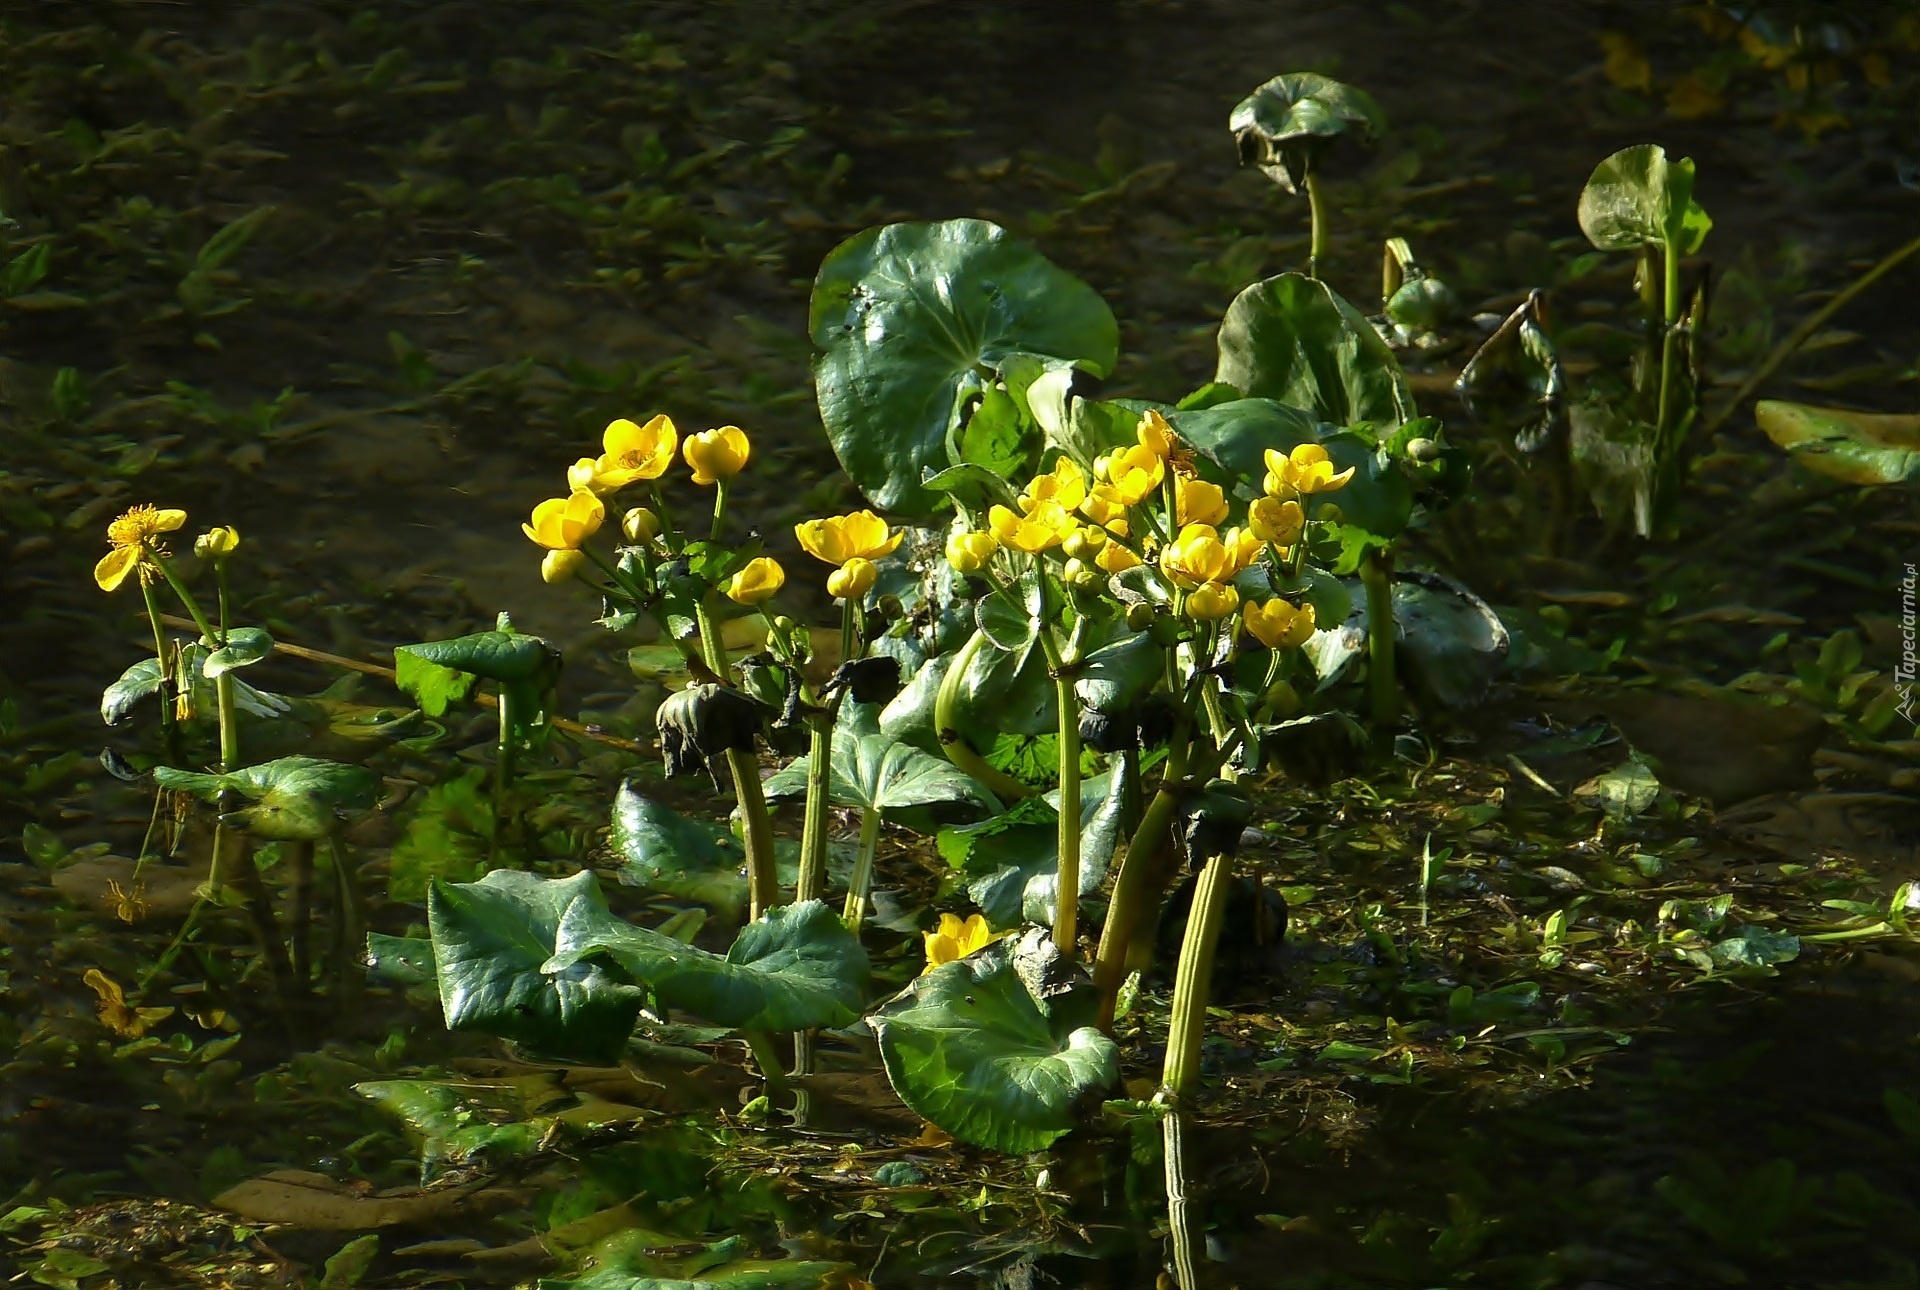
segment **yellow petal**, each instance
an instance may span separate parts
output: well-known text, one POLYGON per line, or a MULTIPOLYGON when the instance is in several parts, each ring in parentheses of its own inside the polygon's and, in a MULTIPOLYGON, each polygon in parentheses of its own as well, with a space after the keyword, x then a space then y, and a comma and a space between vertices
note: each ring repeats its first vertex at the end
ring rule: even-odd
POLYGON ((93 573, 96 583, 102 590, 110 592, 116 590, 139 564, 144 553, 139 546, 124 546, 115 548, 97 562, 93 573))

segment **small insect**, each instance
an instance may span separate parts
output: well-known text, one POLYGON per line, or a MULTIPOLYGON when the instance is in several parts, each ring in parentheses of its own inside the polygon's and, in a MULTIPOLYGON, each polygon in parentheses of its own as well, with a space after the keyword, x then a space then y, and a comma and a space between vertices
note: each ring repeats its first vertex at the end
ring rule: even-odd
POLYGON ((976 1001, 974 997, 970 995, 964 996, 965 1003, 969 1005, 975 1005, 976 1001))
POLYGON ((142 885, 136 883, 130 892, 116 880, 108 880, 108 893, 114 903, 114 914, 122 921, 130 925, 140 922, 151 909, 144 898, 142 885))

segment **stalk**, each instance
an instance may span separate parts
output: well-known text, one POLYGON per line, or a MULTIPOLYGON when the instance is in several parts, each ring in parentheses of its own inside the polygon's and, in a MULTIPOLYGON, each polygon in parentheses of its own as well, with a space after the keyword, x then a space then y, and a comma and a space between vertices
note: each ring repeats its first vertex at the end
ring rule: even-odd
POLYGON ((1102 992, 1098 1025, 1104 1030, 1111 1031, 1119 991, 1127 975, 1128 953, 1136 931, 1157 904, 1162 856, 1171 840, 1171 830, 1178 804, 1178 788, 1191 753, 1184 731, 1177 729, 1160 787, 1148 805, 1127 846, 1117 874, 1094 965, 1092 977, 1102 992))
POLYGON ((1201 1045, 1211 980, 1232 865, 1231 857, 1221 854, 1210 858, 1197 883, 1183 939, 1175 981, 1166 1057, 1163 1069, 1163 1088, 1179 1102, 1190 1099, 1198 1084, 1201 1045))
POLYGON ((789 1088, 772 1033, 759 1029, 742 1030, 742 1037, 747 1043, 755 1062, 759 1067, 771 1095, 782 1096, 789 1088))
POLYGON ((351 863, 346 850, 338 835, 333 833, 328 839, 335 880, 336 906, 336 930, 333 944, 335 973, 341 1002, 359 998, 364 982, 362 949, 366 938, 366 908, 356 869, 351 863))
POLYGON ((882 818, 880 810, 869 806, 863 811, 858 853, 843 911, 843 921, 857 935, 863 923, 867 896, 870 889, 882 818))
POLYGON ((292 971, 286 948, 281 941, 271 899, 243 837, 223 823, 217 822, 214 835, 212 869, 233 881, 245 898, 249 915, 267 961, 277 993, 283 1005, 289 1000, 292 971))
POLYGON ((286 844, 293 874, 291 926, 292 968, 297 988, 303 995, 311 989, 311 931, 314 876, 314 849, 311 841, 293 841, 286 844))
POLYGON ((153 584, 142 567, 137 573, 152 632, 160 676, 158 695, 160 701, 163 738, 171 759, 177 760, 179 756, 173 699, 175 686, 169 663, 167 643, 163 628, 163 619, 153 584))
POLYGON ((825 713, 808 717, 810 739, 808 771, 800 865, 795 895, 796 902, 822 898, 826 888, 826 861, 828 846, 828 821, 833 719, 825 713))
POLYGON ((1319 279, 1319 264, 1325 252, 1326 220, 1323 202, 1317 175, 1309 170, 1304 184, 1310 207, 1311 230, 1308 277, 1319 279))
MULTIPOLYGON (((750 886, 750 917, 757 920, 766 910, 779 903, 780 896, 771 821, 759 777, 758 761, 751 750, 734 749, 727 751, 727 760, 735 791, 736 800, 745 824, 750 886)), ((696 617, 707 667, 724 682, 728 666, 727 655, 718 630, 704 600, 696 606, 696 617)))
POLYGON ((492 787, 493 834, 489 847, 489 864, 497 863, 501 841, 507 830, 508 793, 513 771, 514 752, 512 734, 512 715, 511 699, 507 686, 499 686, 497 713, 498 729, 495 772, 492 787))
POLYGON ((954 725, 961 679, 986 639, 983 633, 976 631, 954 659, 937 694, 934 718, 936 732, 948 760, 1007 802, 1017 801, 1032 795, 1028 787, 990 765, 975 752, 954 725))
POLYGON ((730 484, 728 478, 717 479, 712 522, 710 532, 710 541, 717 543, 720 539, 724 527, 730 484))
POLYGON ((1055 682, 1058 719, 1059 775, 1059 802, 1057 828, 1058 861, 1053 942, 1068 961, 1075 959, 1077 936, 1077 908, 1081 874, 1081 833, 1082 825, 1079 724, 1079 706, 1074 677, 1060 673, 1055 682))
POLYGON ((1371 716, 1378 731, 1388 731, 1398 718, 1399 706, 1395 674, 1394 614, 1391 587, 1393 561, 1391 549, 1368 551, 1362 561, 1360 571, 1366 594, 1369 668, 1368 682, 1371 716))

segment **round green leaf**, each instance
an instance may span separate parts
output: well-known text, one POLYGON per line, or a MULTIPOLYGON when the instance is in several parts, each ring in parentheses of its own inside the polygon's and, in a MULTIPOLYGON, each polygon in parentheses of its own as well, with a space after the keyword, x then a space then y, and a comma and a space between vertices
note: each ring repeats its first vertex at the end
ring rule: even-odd
POLYGON ((923 976, 869 1017, 891 1085, 909 1108, 959 1140, 1002 1152, 1030 1152, 1045 1148, 1073 1127, 1073 1106, 1083 1093, 1110 1085, 1118 1075, 1118 1047, 1093 1024, 1097 1000, 1039 928, 1016 941, 1000 941, 959 962, 946 964, 923 976))
POLYGON ((1698 250, 1713 223, 1693 197, 1694 164, 1690 158, 1670 163, 1663 148, 1653 144, 1629 146, 1598 164, 1581 195, 1578 210, 1579 224, 1594 246, 1602 250, 1636 250, 1646 245, 1660 248, 1684 256, 1698 250))
POLYGON ((1920 415, 1876 414, 1767 400, 1755 405, 1756 421, 1769 438, 1807 469, 1850 484, 1867 486, 1898 483, 1920 478, 1920 415))
POLYGON ((1099 376, 1110 371, 1117 357, 1118 328, 1108 307, 1092 289, 989 222, 965 219, 938 223, 904 223, 866 230, 836 248, 823 263, 813 289, 809 331, 821 352, 814 365, 821 417, 844 470, 877 507, 905 515, 929 514, 939 499, 922 486, 923 473, 951 466, 946 444, 961 399, 1007 356, 1018 352, 1074 361, 1099 376))
MULTIPOLYGON (((990 811, 999 811, 1001 805, 991 792, 953 764, 881 733, 875 716, 865 709, 848 709, 834 727, 831 748, 830 799, 836 804, 886 812, 942 803, 969 802, 990 811)), ((801 756, 766 781, 764 791, 769 800, 805 795, 810 758, 801 756)))
POLYGON ((1215 379, 1256 398, 1270 398, 1339 427, 1366 421, 1385 431, 1417 415, 1409 386, 1394 353, 1364 316, 1323 282, 1288 272, 1247 287, 1230 305, 1218 331, 1218 362, 1215 379))
POLYGON ((267 657, 274 649, 274 639, 264 629, 241 627, 228 632, 225 645, 209 654, 202 667, 206 677, 217 677, 227 672, 252 665, 267 657))
POLYGON ((371 808, 379 780, 371 769, 317 758, 293 755, 226 774, 190 772, 162 766, 153 768, 154 780, 163 788, 194 793, 210 800, 230 790, 251 804, 221 817, 260 837, 282 840, 320 840, 336 831, 339 810, 371 808))
POLYGON ((1352 133, 1365 140, 1386 131, 1386 119, 1370 94, 1316 73, 1289 73, 1273 78, 1235 106, 1229 121, 1243 164, 1255 165, 1288 193, 1302 187, 1322 152, 1342 135, 1352 133))

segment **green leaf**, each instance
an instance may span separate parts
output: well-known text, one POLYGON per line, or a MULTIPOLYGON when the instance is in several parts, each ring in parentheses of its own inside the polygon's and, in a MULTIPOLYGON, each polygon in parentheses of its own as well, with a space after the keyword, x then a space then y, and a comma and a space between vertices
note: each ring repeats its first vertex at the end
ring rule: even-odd
POLYGON ((1257 398, 1271 398, 1339 427, 1365 421, 1387 430, 1417 415, 1411 393, 1394 353, 1363 315, 1323 282, 1289 272, 1249 286, 1230 305, 1218 332, 1219 359, 1215 379, 1257 398))
POLYGON ((809 332, 820 351, 814 370, 820 414, 846 474, 878 508, 902 515, 924 515, 937 508, 939 498, 921 485, 924 472, 948 467, 947 436, 960 400, 1007 356, 1017 352, 1075 361, 1098 376, 1110 371, 1117 357, 1118 330, 1110 310, 1092 289, 987 221, 964 219, 938 223, 893 224, 864 231, 840 245, 824 260, 813 289, 809 332))
POLYGON ((1301 188, 1326 149, 1341 135, 1352 134, 1366 140, 1386 131, 1386 119, 1370 94, 1316 73, 1288 73, 1273 78, 1235 106, 1229 120, 1243 164, 1255 165, 1288 193, 1301 188))
POLYGON ((1597 249, 1615 251, 1657 247, 1670 254, 1687 255, 1699 249, 1713 221, 1693 198, 1694 164, 1690 158, 1670 163, 1663 148, 1646 143, 1625 148, 1598 164, 1579 199, 1578 217, 1582 230, 1597 249))
POLYGON ((994 734, 1037 735, 1057 730, 1054 686, 1045 657, 1036 640, 1018 652, 1002 650, 986 639, 974 653, 956 686, 955 723, 969 739, 986 731, 986 739, 975 746, 991 745, 994 734))
POLYGON ((1437 575, 1408 572, 1396 578, 1392 594, 1395 623, 1407 681, 1423 697, 1446 708, 1461 709, 1479 702, 1503 667, 1511 647, 1508 632, 1497 614, 1486 602, 1463 587, 1437 575))
POLYGON ((1180 437, 1245 491, 1257 491, 1266 472, 1264 453, 1269 449, 1285 452, 1302 443, 1321 442, 1337 469, 1355 468, 1355 475, 1342 489, 1305 499, 1310 518, 1327 503, 1339 507, 1345 522, 1381 539, 1392 538, 1405 528, 1413 509, 1413 485, 1395 463, 1368 435, 1355 431, 1330 432, 1309 413, 1266 397, 1233 401, 1200 410, 1172 413, 1168 420, 1180 437))
POLYGON ((723 826, 688 818, 640 792, 629 779, 619 787, 612 810, 610 844, 623 863, 619 881, 678 899, 692 900, 737 919, 748 902, 748 883, 741 869, 745 862, 744 845, 723 826))
POLYGON ((1110 1085, 1118 1075, 1118 1047, 1093 1025, 1098 999, 1038 928, 1016 941, 1000 941, 961 961, 944 965, 923 976, 869 1017, 890 1082, 908 1107, 957 1139, 1004 1153, 1041 1151, 1073 1127, 1073 1105, 1083 1093, 1110 1085))
POLYGON ((559 654, 541 638, 510 631, 493 630, 452 639, 406 645, 395 648, 396 682, 403 691, 415 697, 428 716, 443 716, 450 701, 466 698, 479 678, 501 683, 532 682, 550 678, 559 669, 559 654), (460 674, 457 679, 442 675, 448 672, 460 674))
MULTIPOLYGON (((853 709, 844 711, 833 732, 829 789, 830 800, 837 804, 887 812, 941 803, 968 802, 994 812, 1001 806, 991 792, 949 762, 888 737, 879 730, 872 715, 853 709)), ((801 756, 766 781, 764 791, 769 799, 805 796, 809 757, 801 756)))
POLYGON ((986 391, 961 432, 958 457, 961 463, 979 466, 1003 478, 1023 478, 1030 472, 1040 445, 1032 423, 1009 392, 993 386, 986 391))
POLYGON ((980 465, 964 462, 941 471, 926 473, 921 485, 926 491, 950 495, 973 511, 983 512, 996 503, 1013 508, 1017 503, 1017 494, 1004 477, 980 465))
POLYGON ((1016 652, 1030 648, 1042 628, 1041 616, 1042 589, 1037 575, 1030 570, 1015 586, 996 589, 976 603, 976 623, 989 642, 1001 650, 1016 652))
POLYGON ((1166 666, 1166 652, 1148 633, 1130 634, 1097 649, 1087 656, 1075 685, 1077 697, 1082 705, 1096 712, 1112 715, 1127 714, 1162 681, 1166 666))
POLYGON ((1661 785, 1651 768, 1637 756, 1616 768, 1583 783, 1574 790, 1575 796, 1591 800, 1610 816, 1623 820, 1639 814, 1652 805, 1661 791, 1661 785))
MULTIPOLYGON (((969 870, 968 894, 997 931, 1030 922, 1050 925, 1055 917, 1058 886, 1057 789, 1045 799, 1055 810, 1024 803, 1009 814, 966 828, 941 830, 941 855, 969 870)), ((1113 856, 1139 808, 1117 756, 1114 771, 1082 781, 1081 897, 1099 890, 1113 856)))
POLYGON ((196 257, 195 270, 209 275, 222 269, 246 247, 272 212, 272 207, 259 207, 230 222, 214 233, 201 247, 196 257))
POLYGON ((161 788, 192 793, 211 801, 229 790, 253 803, 221 817, 261 837, 282 840, 317 840, 330 836, 337 826, 337 812, 346 809, 367 809, 373 805, 379 780, 371 769, 315 758, 294 755, 225 774, 190 772, 158 765, 152 773, 161 788))
POLYGON ((488 785, 489 773, 485 767, 474 766, 443 782, 431 786, 411 803, 401 834, 391 849, 388 866, 388 893, 391 900, 417 904, 424 902, 432 880, 469 881, 483 873, 495 823, 488 785))
POLYGON ((880 729, 888 738, 907 743, 937 755, 940 747, 934 719, 939 690, 956 656, 948 652, 926 661, 881 712, 879 719, 880 729))
POLYGON ((358 1285, 378 1254, 379 1236, 369 1233, 350 1240, 325 1262, 319 1290, 349 1290, 358 1285))
POLYGON ((164 672, 157 658, 149 657, 140 660, 125 670, 119 679, 102 691, 100 712, 103 722, 109 726, 117 725, 127 717, 140 700, 160 690, 164 672))
POLYGON ((1906 482, 1920 478, 1920 415, 1876 414, 1767 400, 1756 403, 1755 416, 1760 429, 1779 447, 1788 451, 1796 462, 1810 470, 1850 484, 1868 486, 1906 482))
POLYGON ((1798 957, 1801 949, 1799 938, 1791 934, 1748 924, 1737 935, 1718 941, 1709 952, 1716 965, 1724 969, 1770 969, 1777 964, 1792 961, 1798 957))
POLYGON ((233 629, 227 633, 226 644, 208 655, 203 665, 204 675, 211 678, 236 669, 247 667, 264 659, 272 652, 275 643, 271 635, 263 629, 243 627, 233 629))
POLYGON ((415 937, 397 937, 381 933, 368 933, 367 962, 370 979, 396 986, 405 987, 437 982, 437 966, 431 939, 415 937))

